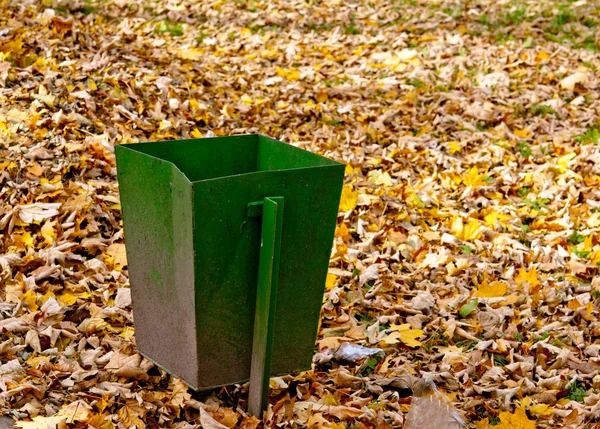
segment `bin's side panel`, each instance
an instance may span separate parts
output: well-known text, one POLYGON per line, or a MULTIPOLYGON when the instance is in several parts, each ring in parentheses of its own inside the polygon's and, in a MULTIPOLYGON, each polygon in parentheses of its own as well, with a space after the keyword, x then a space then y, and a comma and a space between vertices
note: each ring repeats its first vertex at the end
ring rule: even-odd
POLYGON ((123 214, 128 265, 132 293, 135 330, 138 351, 193 386, 197 386, 197 365, 194 297, 192 223, 192 193, 191 184, 172 164, 118 145, 116 151, 121 202, 123 214))
POLYGON ((310 369, 313 356, 335 228, 344 175, 345 165, 338 164, 326 167, 286 171, 287 190, 290 195, 286 197, 280 260, 279 282, 273 346, 272 374, 281 374, 310 369))
POLYGON ((245 211, 249 202, 262 201, 264 197, 284 196, 283 230, 272 367, 272 375, 310 368, 312 358, 343 178, 344 165, 335 165, 294 170, 259 172, 242 176, 194 183, 194 200, 196 271, 196 298, 200 389, 240 382, 249 379, 260 242, 260 217, 248 218, 245 211))

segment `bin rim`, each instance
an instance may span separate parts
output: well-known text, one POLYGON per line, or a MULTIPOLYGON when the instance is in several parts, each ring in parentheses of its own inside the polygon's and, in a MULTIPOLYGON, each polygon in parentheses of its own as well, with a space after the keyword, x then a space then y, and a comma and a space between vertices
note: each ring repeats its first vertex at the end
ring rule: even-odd
POLYGON ((224 136, 205 137, 196 139, 179 139, 151 141, 124 143, 115 145, 115 152, 118 150, 128 150, 140 153, 147 157, 155 159, 169 165, 181 174, 189 184, 203 183, 226 178, 236 178, 256 174, 262 174, 275 173, 285 171, 297 171, 318 169, 331 168, 336 168, 345 167, 344 163, 307 150, 300 148, 266 135, 257 133, 251 134, 239 134, 224 136), (142 145, 149 145, 158 143, 177 142, 186 142, 196 140, 201 140, 230 138, 233 137, 263 137, 288 146, 293 149, 310 153, 312 155, 325 160, 330 164, 304 167, 289 168, 268 170, 247 172, 243 173, 226 175, 210 178, 192 181, 188 177, 176 164, 171 161, 136 150, 133 146, 142 145))

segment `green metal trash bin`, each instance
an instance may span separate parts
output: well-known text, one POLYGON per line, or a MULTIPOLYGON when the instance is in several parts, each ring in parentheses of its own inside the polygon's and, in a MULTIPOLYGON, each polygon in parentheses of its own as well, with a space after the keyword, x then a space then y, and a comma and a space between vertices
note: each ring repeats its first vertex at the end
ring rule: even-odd
POLYGON ((132 296, 137 347, 139 352, 184 381, 195 389, 206 389, 245 381, 250 378, 255 324, 263 323, 255 319, 258 277, 272 273, 276 296, 272 330, 271 376, 309 369, 311 365, 345 165, 261 135, 240 136, 121 145, 115 147, 132 296), (262 202, 276 209, 279 201, 279 236, 272 236, 279 250, 278 267, 272 264, 259 274, 259 260, 265 249, 265 212, 261 221, 262 202))

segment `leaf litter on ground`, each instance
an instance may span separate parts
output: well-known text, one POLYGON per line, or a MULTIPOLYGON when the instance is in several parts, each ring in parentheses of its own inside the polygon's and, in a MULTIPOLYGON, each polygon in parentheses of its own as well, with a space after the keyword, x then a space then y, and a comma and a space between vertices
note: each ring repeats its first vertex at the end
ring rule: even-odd
POLYGON ((404 377, 431 379, 471 428, 593 428, 600 417, 600 326, 597 319, 600 291, 599 94, 600 7, 593 1, 508 0, 462 3, 446 0, 346 2, 327 0, 321 2, 244 0, 233 2, 30 0, 0 2, 0 293, 0 410, 24 427, 63 426, 104 428, 209 427, 248 428, 264 427, 371 428, 403 427, 413 393, 404 377), (237 385, 197 394, 136 353, 116 172, 113 145, 131 142, 204 137, 258 132, 347 163, 347 167, 313 370, 274 379, 264 423, 246 413, 247 385, 237 385), (356 363, 331 358, 343 343, 384 350, 356 363))

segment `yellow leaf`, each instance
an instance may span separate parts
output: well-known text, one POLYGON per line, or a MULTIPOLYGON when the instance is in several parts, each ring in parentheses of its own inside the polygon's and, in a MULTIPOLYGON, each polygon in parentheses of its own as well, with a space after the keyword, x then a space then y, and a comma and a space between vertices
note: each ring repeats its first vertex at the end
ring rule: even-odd
POLYGON ((551 415, 553 408, 547 404, 534 404, 533 399, 529 396, 525 396, 519 403, 519 408, 525 411, 529 410, 531 412, 541 415, 551 415))
POLYGON ((475 422, 474 421, 475 428, 480 429, 487 429, 490 427, 489 424, 489 419, 486 417, 485 419, 475 422))
POLYGON ((455 215, 452 220, 451 225, 451 230, 455 236, 459 238, 462 237, 462 232, 464 227, 462 218, 459 216, 455 215))
POLYGON ((507 306, 511 305, 515 303, 519 300, 519 297, 515 295, 508 295, 505 300, 504 299, 501 303, 502 306, 507 306))
POLYGON ((37 304, 38 295, 35 291, 31 290, 30 290, 22 294, 20 298, 23 302, 27 304, 27 309, 31 311, 37 311, 39 307, 37 304))
POLYGON ((326 285, 326 290, 329 291, 334 287, 337 279, 337 276, 336 276, 332 274, 328 274, 327 276, 326 285))
POLYGON ((504 283, 499 281, 495 281, 490 284, 486 280, 480 284, 477 291, 474 296, 484 298, 500 297, 505 295, 507 291, 507 285, 504 283))
POLYGON ((123 268, 123 267, 127 265, 126 249, 124 243, 113 243, 106 249, 106 253, 114 259, 115 270, 119 270, 123 268))
POLYGON ((71 424, 75 421, 83 422, 87 420, 90 416, 90 410, 89 406, 84 401, 79 400, 62 407, 62 408, 57 415, 67 417, 67 423, 71 424))
POLYGON ((185 60, 197 60, 202 57, 203 53, 203 51, 199 49, 195 48, 182 48, 177 51, 177 55, 181 58, 185 60))
POLYGON ((328 99, 328 94, 326 90, 322 89, 317 92, 316 91, 315 97, 317 101, 317 102, 321 103, 322 102, 326 102, 328 99))
POLYGON ((487 226, 494 229, 499 221, 501 226, 507 226, 507 222, 504 221, 511 219, 509 215, 498 212, 492 209, 484 215, 484 221, 487 226))
POLYGON ((595 251, 590 255, 590 262, 595 265, 596 264, 600 263, 600 249, 595 251))
POLYGON ((523 266, 519 271, 519 273, 514 278, 518 285, 522 287, 525 283, 529 283, 530 287, 533 288, 541 284, 539 280, 536 268, 534 267, 528 272, 523 266))
POLYGON ((586 305, 586 311, 587 315, 591 315, 594 309, 594 304, 592 302, 588 302, 586 305))
POLYGON ((191 395, 188 391, 188 386, 183 383, 179 378, 176 378, 174 382, 170 387, 172 390, 172 398, 171 403, 174 405, 183 407, 184 404, 191 399, 191 395))
POLYGON ((525 139, 529 138, 531 136, 531 132, 529 130, 525 129, 515 129, 513 132, 517 137, 525 139))
POLYGON ((123 338, 127 341, 131 341, 132 338, 135 332, 134 328, 129 326, 128 326, 123 329, 123 331, 118 335, 123 338))
POLYGON ((112 332, 113 330, 110 324, 100 318, 87 318, 82 321, 78 326, 79 331, 88 335, 91 335, 97 332, 106 331, 112 332))
POLYGON ((530 411, 536 414, 547 416, 551 415, 553 410, 553 407, 552 407, 547 404, 537 404, 530 407, 529 408, 530 411))
POLYGON ((568 166, 569 162, 575 158, 577 154, 573 153, 569 153, 561 157, 557 160, 557 165, 562 173, 566 172, 568 170, 568 166))
POLYGON ((300 76, 298 71, 294 69, 285 69, 278 67, 276 69, 276 73, 280 76, 285 78, 289 80, 299 80, 300 76))
POLYGON ((493 427, 495 429, 535 429, 535 421, 529 420, 525 411, 520 408, 516 408, 514 414, 507 412, 500 412, 499 417, 501 424, 493 427))
POLYGON ((467 224, 464 229, 463 234, 463 240, 467 240, 468 241, 473 240, 478 238, 480 234, 479 233, 480 226, 479 222, 475 219, 471 219, 467 224))
POLYGON ((70 306, 74 304, 76 302, 77 298, 75 295, 68 292, 66 292, 61 295, 57 296, 57 299, 59 303, 60 303, 64 306, 70 306))
POLYGON ((55 242, 56 238, 56 232, 54 228, 56 221, 46 221, 42 227, 41 229, 41 233, 44 239, 45 243, 49 244, 53 244, 55 242))
POLYGON ((461 151, 462 148, 460 147, 459 143, 455 141, 452 141, 448 143, 450 153, 453 154, 454 154, 461 151))
POLYGON ((32 247, 34 244, 34 240, 30 233, 26 231, 21 235, 24 244, 28 247, 32 247))
POLYGON ((466 177, 463 179, 463 183, 467 186, 471 186, 475 188, 476 187, 484 185, 486 182, 483 180, 486 174, 479 174, 478 168, 475 166, 468 170, 466 177))
POLYGON ((535 56, 535 61, 537 62, 541 62, 550 58, 549 53, 544 50, 540 52, 535 56))
POLYGON ((341 197, 339 209, 340 211, 344 212, 349 210, 353 210, 356 206, 358 198, 358 191, 353 191, 353 186, 344 186, 341 197))
POLYGON ((250 106, 254 104, 254 100, 249 96, 247 94, 243 94, 240 99, 241 100, 243 104, 250 106))
POLYGON ((406 324, 398 325, 393 324, 389 327, 394 331, 381 340, 387 344, 395 344, 401 342, 405 344, 410 347, 418 347, 422 345, 422 343, 416 339, 423 335, 423 331, 418 329, 413 329, 410 324, 406 324))
POLYGON ((368 173, 368 177, 371 182, 377 184, 375 185, 391 186, 392 184, 392 179, 390 175, 386 172, 382 172, 382 170, 373 170, 368 173))

